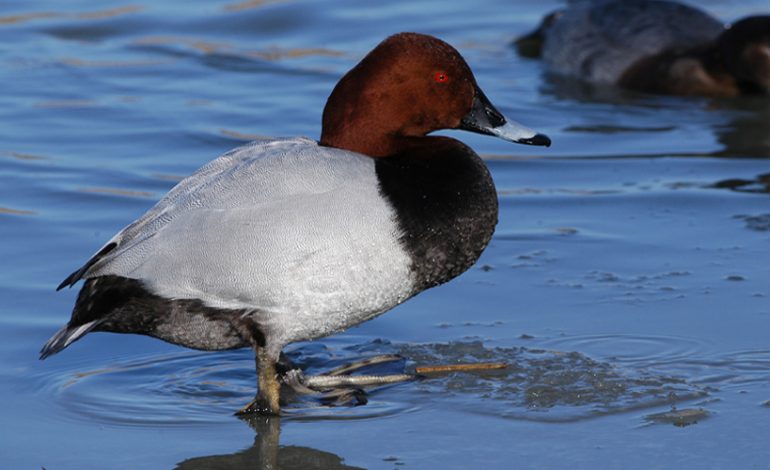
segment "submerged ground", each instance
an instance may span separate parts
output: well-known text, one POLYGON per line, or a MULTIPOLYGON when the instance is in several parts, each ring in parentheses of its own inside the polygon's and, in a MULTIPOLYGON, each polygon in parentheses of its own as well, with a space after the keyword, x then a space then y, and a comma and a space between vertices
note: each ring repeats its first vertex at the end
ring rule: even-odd
MULTIPOLYGON (((40 2, 0 6, 0 182, 0 323, 4 329, 0 346, 0 467, 76 469, 88 468, 257 468, 277 463, 283 468, 765 468, 770 430, 770 267, 766 259, 770 237, 770 99, 711 100, 653 97, 563 83, 542 75, 538 62, 518 59, 508 42, 532 26, 558 2, 392 2, 370 7, 354 1, 329 3, 307 1, 203 2, 40 2), (549 149, 516 146, 481 136, 452 132, 486 157, 500 193, 501 211, 497 234, 479 264, 459 279, 424 294, 376 320, 339 336, 291 347, 295 360, 314 370, 381 353, 400 353, 408 359, 391 367, 468 361, 504 361, 506 371, 456 375, 384 388, 369 394, 367 406, 326 408, 309 399, 293 405, 283 419, 243 422, 230 415, 255 392, 251 352, 199 353, 143 337, 94 334, 44 363, 37 360, 38 347, 67 319, 77 290, 54 292, 55 286, 121 227, 145 211, 179 179, 207 161, 255 136, 318 135, 322 106, 336 80, 384 36, 405 29, 435 34, 457 46, 472 66, 483 89, 505 114, 549 135, 555 144, 549 149)), ((702 6, 727 21, 762 9, 764 2, 712 1, 702 6)))

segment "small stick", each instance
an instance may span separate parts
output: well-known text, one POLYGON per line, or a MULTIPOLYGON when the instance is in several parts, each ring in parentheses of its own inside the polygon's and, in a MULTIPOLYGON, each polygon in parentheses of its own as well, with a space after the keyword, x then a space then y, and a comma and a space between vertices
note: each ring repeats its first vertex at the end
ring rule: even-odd
POLYGON ((508 365, 504 363, 467 363, 465 364, 453 364, 429 366, 419 366, 415 368, 415 372, 418 374, 445 373, 459 371, 493 370, 496 369, 504 369, 508 367, 508 365))

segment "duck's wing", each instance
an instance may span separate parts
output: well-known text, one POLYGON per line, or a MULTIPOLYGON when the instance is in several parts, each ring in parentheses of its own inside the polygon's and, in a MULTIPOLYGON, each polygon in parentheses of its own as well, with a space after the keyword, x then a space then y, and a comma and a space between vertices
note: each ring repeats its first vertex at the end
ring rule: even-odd
POLYGON ((301 138, 256 141, 235 149, 210 162, 179 183, 149 211, 115 235, 80 268, 71 274, 56 289, 74 285, 79 280, 105 274, 128 275, 149 257, 156 255, 145 248, 148 242, 175 221, 189 219, 208 225, 222 223, 221 214, 245 208, 269 213, 268 205, 290 198, 327 192, 362 175, 346 175, 335 168, 336 159, 346 160, 345 171, 366 173, 366 158, 349 152, 319 146, 314 140, 301 138))
POLYGON ((724 24, 701 10, 671 1, 647 0, 602 0, 576 2, 567 7, 548 30, 543 49, 543 57, 550 70, 558 73, 582 78, 599 83, 615 83, 627 68, 641 58, 673 48, 689 48, 714 40, 724 29, 724 24))

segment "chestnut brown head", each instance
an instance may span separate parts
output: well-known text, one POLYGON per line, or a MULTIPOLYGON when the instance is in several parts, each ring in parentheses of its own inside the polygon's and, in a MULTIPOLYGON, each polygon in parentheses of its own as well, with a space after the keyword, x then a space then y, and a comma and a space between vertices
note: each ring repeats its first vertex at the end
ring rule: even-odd
POLYGON ((400 33, 384 40, 341 79, 330 95, 323 113, 321 144, 350 150, 376 157, 390 155, 398 152, 401 137, 419 137, 440 129, 462 129, 498 136, 515 142, 542 145, 551 144, 546 137, 506 120, 481 92, 469 67, 458 51, 448 44, 431 36, 414 33, 400 33))

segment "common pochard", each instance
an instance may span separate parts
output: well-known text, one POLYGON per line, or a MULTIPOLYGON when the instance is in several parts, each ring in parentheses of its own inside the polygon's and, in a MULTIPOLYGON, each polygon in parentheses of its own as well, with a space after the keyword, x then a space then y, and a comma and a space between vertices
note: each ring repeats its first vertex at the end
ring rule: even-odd
POLYGON ((208 163, 175 186, 152 209, 111 238, 94 256, 62 282, 59 289, 84 280, 69 322, 42 347, 41 359, 53 355, 91 331, 144 334, 193 349, 214 350, 253 347, 258 371, 258 394, 241 412, 279 413, 280 384, 275 367, 283 348, 289 343, 326 336, 372 319, 426 289, 449 281, 472 266, 490 241, 497 221, 498 205, 495 187, 485 164, 470 147, 451 137, 425 135, 440 129, 463 129, 530 145, 550 145, 550 139, 505 118, 487 99, 461 55, 447 43, 424 34, 402 33, 385 39, 338 82, 324 108, 320 142, 303 137, 259 140, 235 149, 208 163))

